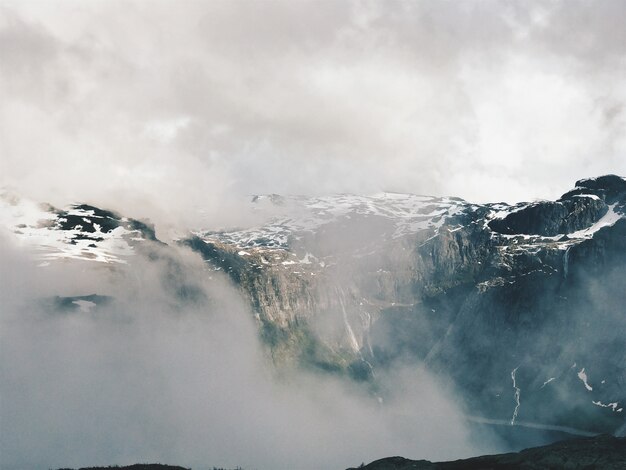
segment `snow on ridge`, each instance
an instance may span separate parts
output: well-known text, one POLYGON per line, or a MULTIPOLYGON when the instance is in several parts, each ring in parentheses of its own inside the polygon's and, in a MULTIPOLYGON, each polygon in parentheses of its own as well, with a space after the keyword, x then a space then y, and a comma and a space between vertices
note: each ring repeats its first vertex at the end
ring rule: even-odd
POLYGON ((492 220, 497 219, 504 219, 509 215, 520 211, 532 205, 524 203, 512 206, 505 204, 493 204, 491 207, 496 210, 493 210, 488 214, 486 222, 487 223, 492 220))
POLYGON ((242 249, 256 248, 263 249, 288 249, 290 238, 306 232, 314 232, 325 225, 343 219, 351 219, 355 217, 378 217, 392 221, 392 238, 397 238, 424 230, 438 230, 448 218, 458 214, 470 206, 460 198, 445 198, 408 194, 383 192, 368 196, 345 194, 314 197, 294 196, 280 197, 272 195, 266 197, 254 196, 253 203, 262 200, 280 201, 275 206, 279 213, 266 224, 251 228, 219 231, 196 231, 192 233, 206 240, 213 240, 232 245, 242 249))
POLYGON ((96 215, 93 209, 86 210, 76 205, 71 205, 63 215, 81 217, 84 222, 68 230, 59 229, 56 223, 66 219, 58 214, 52 207, 35 203, 29 200, 12 197, 3 194, 0 198, 0 225, 14 235, 20 244, 33 250, 37 259, 42 261, 38 266, 43 267, 48 266, 52 260, 71 259, 86 260, 104 263, 127 264, 126 257, 134 253, 133 247, 128 243, 127 238, 131 238, 136 234, 120 226, 106 232, 101 230, 103 226, 91 219, 102 219, 103 217, 96 215), (85 225, 94 231, 86 232, 81 230, 85 225))
MULTIPOLYGON (((625 216, 617 211, 618 204, 616 203, 609 206, 606 214, 589 227, 574 232, 557 234, 553 236, 548 236, 536 234, 512 234, 492 233, 492 237, 496 236, 503 239, 512 240, 519 240, 519 242, 508 246, 507 249, 517 251, 527 251, 536 249, 541 246, 550 245, 560 250, 566 250, 582 241, 592 238, 596 232, 603 228, 612 226, 620 219, 625 216)), ((490 229, 488 223, 495 218, 503 218, 512 213, 536 203, 513 206, 507 206, 503 204, 491 205, 492 210, 486 218, 484 225, 485 229, 490 229)), ((584 194, 586 195, 576 195, 576 197, 586 197, 597 198, 597 196, 584 194)))
POLYGON ((569 238, 588 238, 598 231, 602 228, 614 225, 623 216, 614 210, 617 204, 613 204, 608 206, 608 210, 606 214, 590 227, 568 234, 569 238))
POLYGON ((572 197, 576 197, 583 198, 581 197, 590 198, 598 201, 602 199, 598 196, 593 194, 577 194, 572 197))

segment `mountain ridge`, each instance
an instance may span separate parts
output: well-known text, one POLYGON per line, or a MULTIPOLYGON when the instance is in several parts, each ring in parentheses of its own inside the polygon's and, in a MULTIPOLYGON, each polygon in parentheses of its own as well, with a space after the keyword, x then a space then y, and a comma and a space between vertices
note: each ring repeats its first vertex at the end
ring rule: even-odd
MULTIPOLYGON (((461 393, 467 414, 499 422, 537 422, 547 426, 577 428, 593 433, 623 430, 623 409, 626 398, 626 345, 618 332, 626 330, 624 277, 626 245, 626 179, 613 175, 578 180, 574 188, 555 201, 473 204, 461 199, 384 193, 372 196, 341 195, 315 198, 271 196, 254 198, 252 204, 269 204, 275 216, 260 226, 234 231, 197 230, 178 240, 177 245, 192 249, 204 259, 208 276, 227 276, 248 303, 273 362, 279 367, 301 367, 344 376, 364 384, 384 399, 386 385, 377 380, 377 373, 400 363, 423 364, 461 393)), ((91 206, 77 204, 63 210, 12 201, 4 197, 2 221, 22 243, 35 247, 44 270, 49 263, 73 260, 121 269, 136 256, 150 256, 150 245, 160 243, 151 225, 91 206)), ((76 310, 95 308, 85 296, 103 293, 81 292, 55 301, 76 310)))

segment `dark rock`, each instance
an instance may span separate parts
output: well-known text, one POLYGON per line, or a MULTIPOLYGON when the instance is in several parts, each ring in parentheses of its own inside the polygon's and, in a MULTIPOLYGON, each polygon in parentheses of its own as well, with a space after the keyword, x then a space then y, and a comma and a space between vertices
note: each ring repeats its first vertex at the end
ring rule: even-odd
POLYGON ((574 197, 570 199, 566 199, 554 202, 546 201, 529 205, 511 213, 502 219, 495 219, 489 222, 489 227, 496 232, 509 235, 516 234, 523 234, 549 236, 571 233, 589 227, 607 213, 607 206, 603 201, 585 197, 574 197))
POLYGON ((466 413, 510 423, 515 411, 517 421, 588 432, 613 432, 622 425, 626 398, 626 337, 618 332, 626 331, 626 281, 626 221, 620 208, 626 200, 625 180, 611 175, 577 182, 577 188, 558 200, 508 206, 504 204, 472 205, 459 200, 460 209, 443 219, 437 231, 428 228, 428 220, 441 219, 439 200, 433 199, 416 209, 416 220, 425 220, 425 228, 401 237, 392 237, 395 219, 367 213, 367 207, 360 205, 346 216, 325 219, 318 230, 291 233, 288 223, 280 225, 286 244, 271 248, 269 242, 238 246, 227 233, 211 233, 206 238, 192 237, 182 242, 199 252, 211 266, 225 273, 237 284, 258 316, 261 334, 277 364, 289 363, 347 375, 359 381, 376 382, 376 370, 392 367, 396 361, 423 364, 462 393, 466 413), (601 229, 582 235, 576 232, 590 227, 608 213, 608 203, 617 214, 601 229), (294 263, 306 253, 314 253, 326 265, 294 263), (514 370, 522 402, 517 408, 511 376, 514 370), (585 368, 592 391, 588 390, 578 374, 585 368), (499 211, 509 212, 502 218, 493 217, 499 211))
MULTIPOLYGON (((391 457, 378 460, 358 468, 369 470, 471 470, 562 469, 609 470, 626 468, 626 438, 618 438, 608 435, 602 435, 591 438, 570 440, 559 442, 545 446, 527 449, 517 453, 513 453, 478 457, 450 462, 433 463, 425 460, 411 460, 400 457, 391 457)), ((356 468, 351 468, 347 470, 356 470, 356 468)))
MULTIPOLYGON (((127 466, 120 466, 94 467, 83 467, 78 470, 192 470, 184 467, 161 464, 134 464, 127 466)), ((73 470, 71 469, 58 469, 61 470, 73 470)))
POLYGON ((90 302, 96 307, 102 307, 110 304, 114 300, 113 297, 103 295, 91 294, 90 295, 76 296, 55 296, 51 298, 45 299, 41 302, 46 306, 50 306, 54 312, 74 312, 80 310, 80 302, 90 302))

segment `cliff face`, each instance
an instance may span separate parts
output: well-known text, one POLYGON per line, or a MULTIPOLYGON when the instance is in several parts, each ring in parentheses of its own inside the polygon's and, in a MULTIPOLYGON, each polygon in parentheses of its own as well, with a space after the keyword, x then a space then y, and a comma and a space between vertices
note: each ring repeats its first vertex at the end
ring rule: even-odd
MULTIPOLYGON (((178 242, 199 253, 206 262, 206 277, 226 274, 255 313, 260 335, 278 367, 305 367, 350 376, 384 396, 385 385, 377 372, 405 363, 423 365, 455 387, 471 420, 545 427, 578 432, 623 432, 626 391, 626 180, 612 175, 580 181, 558 200, 515 204, 472 204, 459 199, 385 193, 370 197, 344 195, 319 198, 257 197, 252 205, 271 208, 273 216, 266 224, 243 230, 196 232, 178 242)), ((174 290, 178 298, 193 302, 200 294, 176 257, 168 258, 169 247, 157 240, 151 225, 90 206, 78 205, 63 210, 21 202, 3 194, 0 216, 17 237, 35 244, 43 264, 74 259, 107 267, 124 266, 136 255, 158 258, 169 266, 167 279, 161 281, 164 289, 174 290)), ((88 310, 109 297, 81 295, 50 300, 56 307, 88 310)))
POLYGON ((466 398, 468 413, 509 422, 537 422, 592 431, 615 431, 623 421, 623 405, 626 398, 626 325, 626 218, 626 180, 613 175, 581 181, 559 200, 516 204, 471 204, 458 199, 384 194, 369 198, 347 196, 313 199, 280 199, 281 204, 290 208, 262 227, 233 232, 199 232, 183 242, 200 253, 213 269, 226 272, 239 287, 256 313, 262 333, 279 364, 290 363, 347 373, 357 380, 374 381, 375 371, 401 361, 420 363, 450 379, 466 398))

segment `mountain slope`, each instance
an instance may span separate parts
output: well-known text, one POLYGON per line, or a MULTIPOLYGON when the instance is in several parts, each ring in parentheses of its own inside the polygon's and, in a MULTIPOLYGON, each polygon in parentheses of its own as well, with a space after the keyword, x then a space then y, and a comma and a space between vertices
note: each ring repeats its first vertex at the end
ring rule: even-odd
POLYGON ((576 428, 590 432, 611 432, 622 426, 626 387, 626 346, 621 332, 626 330, 624 269, 626 265, 626 180, 610 175, 582 180, 558 200, 515 204, 471 204, 459 199, 386 194, 370 197, 342 196, 310 199, 273 197, 254 201, 272 204, 284 212, 262 227, 228 232, 200 231, 182 242, 200 253, 215 270, 226 272, 248 298, 257 315, 263 335, 271 346, 277 363, 290 362, 347 374, 359 380, 375 381, 375 372, 401 360, 424 364, 454 384, 466 400, 468 414, 514 423, 521 421, 576 428))
MULTIPOLYGON (((254 197, 252 207, 272 215, 258 227, 233 230, 196 230, 177 242, 199 253, 206 262, 205 278, 228 276, 248 303, 257 320, 258 330, 277 366, 310 368, 348 376, 364 383, 384 401, 386 384, 381 373, 400 364, 423 365, 457 390, 470 420, 578 430, 582 433, 623 433, 626 396, 626 230, 626 179, 613 175, 581 180, 558 200, 514 204, 472 204, 460 199, 384 193, 369 197, 345 195, 318 198, 267 196, 254 197)), ((0 211, 2 222, 22 245, 31 247, 44 270, 51 264, 75 262, 90 263, 119 273, 138 256, 150 259, 166 257, 170 275, 159 282, 190 302, 194 297, 193 281, 180 275, 180 262, 166 253, 173 248, 158 241, 151 225, 82 203, 63 209, 34 204, 4 192, 0 211)), ((77 292, 50 300, 56 307, 87 311, 101 301, 109 302, 108 292, 77 292)))

